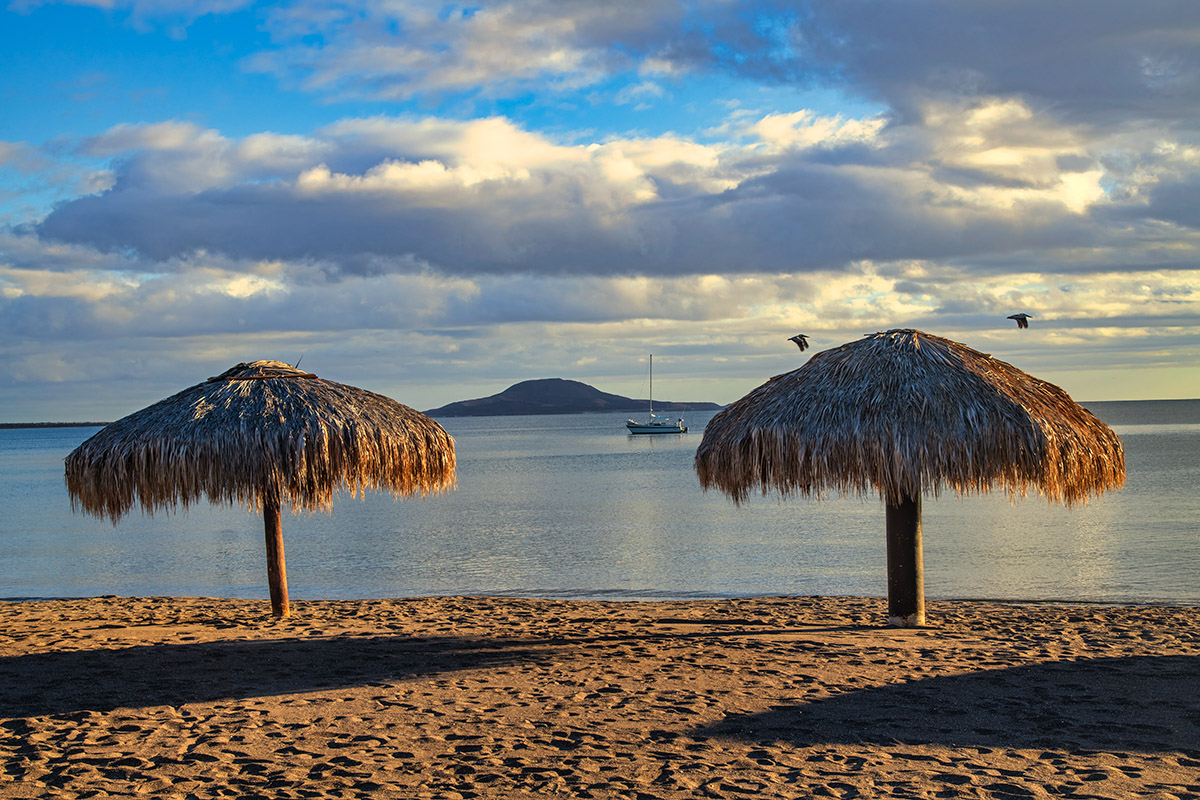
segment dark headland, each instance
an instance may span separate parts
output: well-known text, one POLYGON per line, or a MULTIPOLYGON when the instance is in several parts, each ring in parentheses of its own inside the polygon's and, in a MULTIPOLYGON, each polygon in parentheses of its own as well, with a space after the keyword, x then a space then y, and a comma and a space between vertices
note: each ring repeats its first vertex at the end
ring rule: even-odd
MULTIPOLYGON (((634 399, 603 392, 583 382, 554 378, 520 381, 496 395, 453 403, 424 412, 434 417, 491 416, 647 411, 650 403, 645 399, 634 399)), ((706 402, 673 402, 655 400, 655 410, 665 412, 715 410, 722 408, 719 404, 706 402)))

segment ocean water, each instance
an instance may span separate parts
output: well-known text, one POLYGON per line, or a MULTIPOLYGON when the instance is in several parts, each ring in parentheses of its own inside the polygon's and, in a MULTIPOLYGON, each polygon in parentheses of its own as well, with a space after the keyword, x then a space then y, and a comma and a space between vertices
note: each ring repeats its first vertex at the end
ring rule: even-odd
MULTIPOLYGON (((290 593, 295 600, 474 594, 603 599, 639 599, 781 595, 886 595, 884 512, 879 499, 837 498, 820 501, 755 497, 739 508, 718 492, 702 492, 691 463, 709 413, 688 417, 692 432, 684 436, 631 437, 623 429, 624 414, 445 419, 458 444, 458 490, 444 495, 397 501, 386 495, 338 498, 333 513, 283 517, 290 593)), ((926 597, 1200 605, 1200 400, 1086 404, 1120 434, 1126 447, 1128 485, 1071 510, 1033 496, 1011 503, 1004 494, 924 499, 926 597)), ((97 428, 0 430, 0 598, 167 595, 266 598, 262 519, 239 508, 200 506, 189 511, 150 517, 134 512, 116 525, 72 511, 63 480, 63 458, 97 428)))

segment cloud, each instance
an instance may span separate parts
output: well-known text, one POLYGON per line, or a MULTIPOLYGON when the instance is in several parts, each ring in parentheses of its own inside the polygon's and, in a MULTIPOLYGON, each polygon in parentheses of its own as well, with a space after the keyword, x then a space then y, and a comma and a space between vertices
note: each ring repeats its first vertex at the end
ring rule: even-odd
POLYGON ((59 200, 70 200, 82 194, 102 190, 111 185, 111 175, 106 170, 61 160, 53 153, 25 142, 0 141, 0 226, 5 223, 16 224, 42 214, 47 204, 59 200))
MULTIPOLYGON (((271 42, 246 59, 247 68, 277 76, 283 83, 337 99, 363 97, 395 101, 448 94, 512 97, 532 91, 562 93, 593 86, 627 100, 641 91, 645 100, 661 91, 646 78, 721 74, 791 86, 839 86, 849 94, 882 103, 904 120, 918 120, 929 102, 957 102, 981 96, 1015 98, 1073 124, 1120 126, 1132 119, 1154 119, 1195 130, 1193 110, 1200 102, 1200 61, 1196 58, 1200 8, 1190 0, 1093 0, 1085 7, 1031 0, 979 3, 944 0, 880 3, 875 0, 807 0, 801 3, 772 0, 618 0, 601 4, 582 0, 498 0, 469 4, 408 0, 393 2, 298 0, 264 9, 261 22, 271 42)), ((175 31, 204 15, 223 15, 249 6, 244 0, 82 0, 78 3, 127 12, 141 28, 161 22, 175 31)), ((38 0, 19 0, 10 7, 23 13, 43 4, 38 0)))
POLYGON ((125 15, 138 30, 148 31, 165 24, 170 35, 176 38, 186 38, 186 27, 205 15, 224 15, 252 5, 252 0, 10 0, 9 9, 24 15, 46 5, 72 5, 100 9, 125 15))
POLYGON ((75 148, 77 155, 92 159, 112 159, 116 167, 114 189, 118 192, 127 189, 166 195, 193 195, 207 190, 230 188, 245 183, 291 177, 299 170, 322 158, 328 149, 327 144, 309 137, 262 132, 232 142, 217 131, 186 122, 168 121, 151 124, 120 124, 101 134, 83 139, 75 148))
POLYGON ((627 86, 618 91, 613 97, 613 102, 618 105, 634 104, 639 109, 651 108, 650 100, 662 97, 666 94, 666 90, 659 84, 652 81, 645 81, 640 83, 627 86))
POLYGON ((1193 229, 1200 229, 1200 175, 1192 174, 1181 180, 1166 180, 1158 184, 1147 193, 1146 213, 1154 218, 1171 222, 1193 229))
POLYGON ((35 148, 24 142, 18 142, 0 141, 0 168, 12 169, 24 173, 34 172, 45 168, 49 160, 35 148))
POLYGON ((247 262, 196 255, 155 273, 78 270, 66 273, 0 267, 0 330, 7 345, 0 354, 0 367, 13 383, 2 394, 10 410, 29 400, 17 390, 48 381, 122 381, 121 390, 95 397, 93 411, 107 417, 126 412, 248 357, 298 358, 336 379, 368 385, 421 407, 492 393, 522 378, 560 376, 584 380, 612 391, 637 395, 639 370, 630 368, 651 346, 667 371, 672 362, 687 364, 688 377, 671 382, 680 399, 732 400, 770 375, 797 365, 785 337, 805 331, 820 350, 880 329, 905 325, 936 331, 998 355, 1053 381, 1070 384, 1072 371, 1133 368, 1183 369, 1195 359, 1188 346, 1200 332, 1200 272, 1183 270, 1085 275, 1033 272, 985 277, 934 262, 879 265, 864 261, 845 269, 796 274, 707 275, 670 278, 485 276, 458 278, 425 273, 344 276, 331 284, 319 263, 247 262), (1019 338, 1005 316, 1018 308, 1034 314, 1033 326, 1019 338))
POLYGON ((1193 109, 1200 98, 1196 32, 1200 25, 1200 8, 1188 0, 1094 0, 1083 14, 1076 6, 1025 0, 991 3, 927 0, 893 4, 862 0, 812 0, 802 3, 707 0, 686 4, 661 0, 596 4, 582 0, 543 0, 457 5, 410 0, 386 4, 301 0, 271 10, 266 21, 274 45, 249 59, 249 68, 274 74, 287 83, 339 98, 355 96, 395 100, 446 93, 506 97, 531 91, 564 92, 619 81, 612 91, 621 101, 658 96, 662 87, 644 82, 645 77, 720 74, 792 86, 834 85, 892 108, 900 119, 918 120, 929 102, 955 103, 981 96, 1015 98, 1073 124, 1120 126, 1132 118, 1160 120, 1194 129, 1193 109))
POLYGON ((895 326, 1008 331, 1004 317, 1018 310, 1034 313, 1038 329, 1062 332, 1080 326, 1099 329, 1197 327, 1200 316, 1200 272, 1195 269, 1115 270, 1073 273, 1049 269, 984 273, 930 259, 878 264, 864 260, 841 268, 785 273, 710 274, 669 277, 625 276, 443 275, 411 265, 407 271, 332 276, 330 266, 317 261, 239 260, 203 253, 155 265, 97 257, 88 262, 47 248, 45 263, 55 256, 84 266, 37 269, 36 239, 9 241, 26 249, 22 266, 0 260, 0 297, 4 334, 9 340, 86 342, 135 338, 170 340, 226 334, 265 336, 288 331, 335 336, 367 331, 424 332, 437 340, 467 332, 474 339, 499 326, 548 325, 606 328, 621 339, 647 325, 688 332, 685 338, 709 342, 755 342, 768 351, 776 339, 795 330, 835 338, 895 326))
MULTIPOLYGON (((624 1, 599 4, 578 0, 529 0, 468 5, 420 2, 330 4, 322 2, 300 2, 272 10, 266 22, 278 45, 249 59, 249 67, 291 81, 299 74, 303 88, 332 94, 397 100, 428 92, 461 92, 494 95, 524 91, 535 85, 539 90, 564 91, 597 84, 614 74, 634 71, 643 60, 652 59, 654 72, 666 72, 669 59, 663 57, 688 21, 688 8, 672 0, 624 1)), ((701 12, 722 5, 704 0, 693 7, 701 12)))
POLYGON ((806 109, 788 113, 771 113, 751 123, 741 132, 743 136, 752 136, 758 139, 764 147, 776 150, 791 148, 827 147, 858 143, 873 145, 879 143, 879 136, 886 122, 881 118, 860 120, 856 119, 845 119, 840 116, 821 117, 806 109))
POLYGON ((1089 140, 1082 130, 1039 117, 1017 100, 989 99, 928 107, 935 129, 797 112, 731 120, 727 142, 707 145, 680 137, 613 139, 583 143, 559 142, 498 117, 466 121, 403 117, 342 120, 305 136, 263 133, 236 140, 186 122, 119 127, 80 143, 79 151, 91 157, 110 156, 114 178, 111 189, 59 205, 35 229, 45 239, 164 261, 203 251, 237 259, 317 259, 346 274, 419 268, 450 274, 680 275, 832 268, 855 261, 982 257, 1005 251, 1113 246, 1125 233, 1105 225, 1113 211, 1110 194, 1134 199, 1120 208, 1138 224, 1167 205, 1179 211, 1162 219, 1187 225, 1186 192, 1155 191, 1171 170, 1179 183, 1200 175, 1187 147, 1120 157, 1124 139, 1089 140))
POLYGON ((1046 109, 1068 122, 1117 127, 1134 120, 1157 119, 1195 129, 1194 109, 1200 99, 1200 64, 1197 60, 1197 32, 1200 28, 1200 6, 1185 0, 1153 0, 1132 5, 1122 0, 1097 0, 1081 6, 1020 0, 998 3, 965 3, 954 0, 922 0, 897 5, 860 0, 817 0, 797 34, 798 58, 818 67, 826 79, 883 102, 903 116, 918 116, 929 101, 956 102, 966 97, 993 96, 1020 98, 1028 107, 1046 109))

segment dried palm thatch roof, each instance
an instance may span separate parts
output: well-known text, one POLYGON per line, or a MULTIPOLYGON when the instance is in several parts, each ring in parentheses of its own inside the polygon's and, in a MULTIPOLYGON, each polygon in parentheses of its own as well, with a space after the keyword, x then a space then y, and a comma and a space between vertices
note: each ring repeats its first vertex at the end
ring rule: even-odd
POLYGON ((117 520, 139 502, 147 512, 188 506, 205 496, 213 503, 238 503, 256 511, 263 507, 265 493, 294 510, 329 510, 335 490, 345 489, 360 497, 368 489, 386 490, 397 496, 438 492, 454 486, 456 467, 454 441, 436 421, 387 397, 357 388, 332 382, 273 360, 243 363, 109 425, 75 449, 66 459, 66 483, 75 509, 117 520))
POLYGON ((756 486, 765 494, 822 496, 828 490, 861 495, 877 493, 887 502, 938 492, 945 486, 961 494, 981 493, 1000 486, 1014 497, 1032 490, 1069 505, 1085 502, 1089 494, 1121 487, 1125 477, 1122 442, 1112 430, 1075 402, 1061 388, 957 342, 913 330, 897 328, 818 353, 797 370, 775 377, 716 415, 708 424, 694 461, 702 487, 717 487, 741 503, 756 486))

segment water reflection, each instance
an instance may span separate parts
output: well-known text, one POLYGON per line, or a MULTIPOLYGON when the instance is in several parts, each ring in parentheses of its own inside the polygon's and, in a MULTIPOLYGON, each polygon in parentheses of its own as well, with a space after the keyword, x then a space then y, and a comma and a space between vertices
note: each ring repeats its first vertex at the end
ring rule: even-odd
MULTIPOLYGON (((294 598, 496 593, 627 598, 793 594, 885 595, 884 512, 879 499, 778 500, 756 496, 739 508, 718 492, 701 492, 691 462, 708 414, 689 416, 692 434, 636 438, 623 432, 624 415, 455 419, 445 423, 459 444, 459 489, 449 495, 395 502, 387 496, 336 499, 333 515, 285 516, 289 580, 294 598)), ((960 499, 947 493, 923 504, 928 597, 1200 602, 1194 576, 1199 564, 1200 423, 1178 416, 1150 427, 1124 420, 1129 485, 1072 510, 1031 497, 1012 503, 1002 494, 960 499)), ((117 525, 71 513, 62 479, 62 457, 91 430, 0 431, 0 596, 163 595, 266 596, 261 519, 240 509, 200 507, 180 515, 131 516, 117 525)), ((1198 404, 1170 409, 1193 414, 1198 404)))

